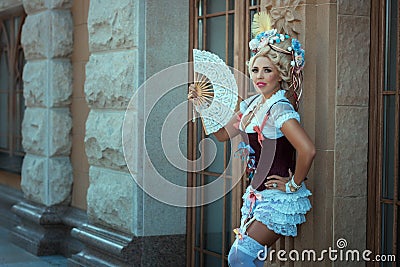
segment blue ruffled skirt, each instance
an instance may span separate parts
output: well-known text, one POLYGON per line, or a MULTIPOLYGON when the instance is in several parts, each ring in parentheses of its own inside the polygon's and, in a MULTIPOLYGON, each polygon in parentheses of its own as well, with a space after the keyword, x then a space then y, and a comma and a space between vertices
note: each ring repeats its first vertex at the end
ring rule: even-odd
POLYGON ((243 222, 250 217, 254 217, 254 219, 264 224, 271 230, 278 234, 286 236, 297 236, 297 225, 306 222, 305 215, 311 208, 311 204, 308 198, 312 193, 306 188, 304 182, 301 188, 296 192, 292 193, 288 193, 275 189, 268 189, 261 191, 254 190, 250 185, 243 196, 244 203, 241 209, 242 217, 241 221, 243 222), (258 196, 251 208, 252 201, 250 197, 251 191, 258 196))

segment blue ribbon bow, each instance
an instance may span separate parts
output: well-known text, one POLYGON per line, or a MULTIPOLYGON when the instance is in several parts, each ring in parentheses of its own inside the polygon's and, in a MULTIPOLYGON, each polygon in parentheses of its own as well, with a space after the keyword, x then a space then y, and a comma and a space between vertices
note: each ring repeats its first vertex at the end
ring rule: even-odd
POLYGON ((238 145, 238 150, 234 153, 234 157, 240 157, 242 161, 247 161, 249 153, 250 154, 255 153, 254 149, 248 144, 247 144, 244 142, 240 142, 238 145))

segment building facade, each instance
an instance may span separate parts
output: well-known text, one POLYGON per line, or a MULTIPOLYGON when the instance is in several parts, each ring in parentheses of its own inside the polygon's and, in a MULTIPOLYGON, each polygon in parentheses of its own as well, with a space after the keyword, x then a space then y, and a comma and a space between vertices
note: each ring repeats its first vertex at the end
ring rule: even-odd
MULTIPOLYGON (((276 28, 297 37, 304 45, 306 52, 304 95, 300 110, 303 126, 316 144, 317 154, 306 184, 313 193, 311 200, 313 207, 297 238, 280 239, 274 248, 288 251, 314 249, 317 253, 330 248, 338 248, 338 240, 347 241, 346 249, 370 250, 375 254, 400 254, 397 244, 400 157, 399 18, 399 2, 395 0, 360 1, 340 0, 223 0, 157 1, 121 0, 111 1, 89 0, 0 0, 0 198, 1 224, 10 229, 14 243, 37 255, 63 254, 72 266, 227 266, 226 257, 234 237, 232 231, 238 224, 244 181, 232 186, 237 164, 230 154, 236 141, 216 144, 217 156, 206 165, 207 159, 212 158, 211 147, 201 141, 207 137, 202 129, 200 120, 191 123, 192 109, 186 102, 187 85, 192 78, 189 69, 179 68, 178 76, 159 75, 173 66, 192 61, 192 48, 204 49, 216 53, 231 67, 247 75, 246 62, 249 57, 250 22, 253 14, 263 9, 270 12, 276 28), (222 178, 224 188, 234 187, 227 194, 205 205, 191 206, 193 198, 202 201, 208 196, 199 192, 184 194, 185 205, 165 202, 161 196, 169 190, 154 180, 156 176, 183 187, 204 186, 222 178), (188 121, 177 133, 176 149, 190 160, 195 160, 202 154, 204 158, 198 169, 191 171, 175 166, 165 151, 162 131, 172 112, 183 103, 185 108, 178 119, 188 121), (161 93, 164 86, 170 89, 167 93, 161 93), (131 130, 122 135, 127 126, 131 130)), ((364 261, 332 261, 327 257, 319 261, 268 261, 267 266, 361 266, 378 264, 364 261)), ((244 98, 255 93, 239 83, 239 92, 244 98)), ((382 263, 381 266, 395 266, 395 263, 382 263)))

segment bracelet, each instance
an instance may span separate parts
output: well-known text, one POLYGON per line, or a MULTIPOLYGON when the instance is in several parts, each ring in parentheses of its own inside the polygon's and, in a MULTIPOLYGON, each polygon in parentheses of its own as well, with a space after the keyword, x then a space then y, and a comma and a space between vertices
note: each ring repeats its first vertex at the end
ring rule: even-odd
POLYGON ((297 190, 301 188, 302 185, 301 184, 299 185, 296 184, 294 180, 294 175, 292 175, 292 177, 290 181, 292 186, 297 189, 297 190))
POLYGON ((285 185, 285 192, 288 193, 293 193, 297 191, 298 190, 295 190, 291 185, 291 183, 289 180, 285 185), (294 190, 293 192, 293 188, 294 190))
POLYGON ((296 184, 294 180, 294 173, 291 180, 290 178, 290 182, 289 180, 288 185, 290 192, 294 193, 295 192, 300 189, 302 185, 301 184, 299 185, 296 184))

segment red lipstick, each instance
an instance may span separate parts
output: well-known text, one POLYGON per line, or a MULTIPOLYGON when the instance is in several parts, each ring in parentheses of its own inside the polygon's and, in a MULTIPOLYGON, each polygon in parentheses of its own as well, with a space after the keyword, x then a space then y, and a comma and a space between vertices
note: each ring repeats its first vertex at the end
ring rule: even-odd
POLYGON ((259 87, 263 87, 267 84, 263 82, 262 82, 258 82, 255 84, 259 87))

